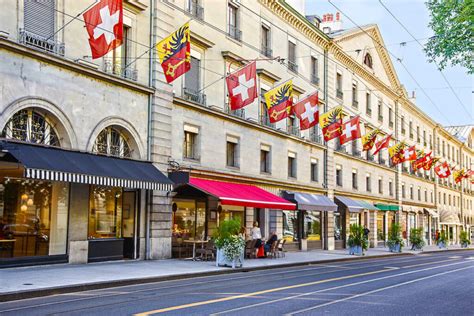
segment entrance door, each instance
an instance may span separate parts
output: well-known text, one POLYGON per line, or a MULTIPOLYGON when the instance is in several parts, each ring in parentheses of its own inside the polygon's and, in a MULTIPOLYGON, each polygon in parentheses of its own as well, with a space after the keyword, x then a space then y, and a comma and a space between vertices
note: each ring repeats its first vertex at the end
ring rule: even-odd
POLYGON ((125 258, 134 259, 136 258, 135 251, 136 240, 137 234, 137 228, 135 224, 136 220, 136 200, 137 191, 123 191, 123 200, 122 223, 122 229, 124 242, 123 245, 124 245, 123 254, 125 258))

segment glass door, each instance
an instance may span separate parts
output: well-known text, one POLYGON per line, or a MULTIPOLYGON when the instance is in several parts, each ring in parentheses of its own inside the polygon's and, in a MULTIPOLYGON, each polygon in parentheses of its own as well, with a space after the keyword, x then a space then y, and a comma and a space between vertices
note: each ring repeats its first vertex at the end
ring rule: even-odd
POLYGON ((136 191, 124 191, 123 194, 122 220, 122 230, 123 234, 124 244, 123 254, 125 258, 136 259, 135 249, 137 233, 136 228, 135 222, 136 212, 136 191))

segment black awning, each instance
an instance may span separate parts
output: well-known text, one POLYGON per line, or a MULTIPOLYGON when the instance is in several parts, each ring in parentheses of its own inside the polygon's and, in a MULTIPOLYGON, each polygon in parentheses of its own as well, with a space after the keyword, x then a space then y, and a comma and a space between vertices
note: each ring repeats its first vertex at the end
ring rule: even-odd
POLYGON ((301 210, 312 211, 336 211, 338 206, 327 197, 328 196, 307 193, 295 192, 283 191, 282 197, 292 202, 297 203, 297 209, 301 210))
POLYGON ((168 191, 172 190, 172 182, 150 162, 114 157, 39 145, 7 140, 1 140, 0 145, 4 160, 15 160, 25 168, 24 176, 28 178, 46 180, 70 182, 141 189, 164 190, 168 191))

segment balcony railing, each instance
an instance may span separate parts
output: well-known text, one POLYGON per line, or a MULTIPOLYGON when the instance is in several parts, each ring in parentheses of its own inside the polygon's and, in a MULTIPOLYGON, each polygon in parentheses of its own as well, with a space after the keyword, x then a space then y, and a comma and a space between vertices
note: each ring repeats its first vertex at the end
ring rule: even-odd
POLYGON ((272 57, 273 53, 273 51, 270 47, 263 45, 261 49, 261 54, 267 57, 272 57))
POLYGON ((299 127, 295 126, 288 126, 287 129, 289 134, 297 136, 300 136, 300 131, 299 127))
POLYGON ((288 60, 288 69, 289 69, 294 72, 297 73, 298 73, 298 64, 297 66, 296 61, 292 61, 288 60))
POLYGON ((261 115, 260 118, 260 124, 273 128, 275 127, 274 123, 271 123, 269 117, 266 115, 261 115))
POLYGON ((367 161, 371 161, 371 162, 375 161, 375 157, 371 154, 367 153, 367 161))
POLYGON ((352 152, 352 156, 357 157, 361 157, 362 155, 361 151, 357 150, 353 150, 352 152))
POLYGON ((336 92, 336 97, 340 99, 344 98, 343 97, 343 93, 342 90, 337 89, 336 92))
POLYGON ((372 109, 371 108, 367 108, 366 113, 367 115, 371 116, 372 113, 372 109))
POLYGON ((394 122, 393 121, 389 121, 389 127, 392 128, 393 128, 394 124, 394 122))
POLYGON ((383 116, 382 115, 378 115, 378 120, 379 122, 383 122, 383 116))
POLYGON ((336 144, 335 150, 338 152, 345 153, 347 153, 346 149, 344 145, 336 144))
POLYGON ((188 9, 188 13, 189 13, 195 17, 200 20, 203 20, 204 10, 204 8, 197 3, 190 1, 188 9))
POLYGON ((358 104, 359 104, 357 100, 353 100, 352 103, 352 107, 356 108, 357 109, 358 108, 358 104))
POLYGON ((243 108, 235 110, 231 110, 228 104, 227 107, 227 113, 229 113, 231 115, 236 116, 241 118, 245 118, 245 109, 243 108))
POLYGON ((320 79, 316 74, 312 74, 311 77, 311 83, 317 85, 319 85, 320 81, 320 79))
POLYGON ((319 144, 322 144, 323 143, 323 139, 322 135, 315 132, 311 132, 310 135, 310 140, 319 144))
POLYGON ((228 35, 232 38, 238 41, 241 41, 242 36, 242 32, 237 26, 229 24, 228 27, 228 35))
POLYGON ((20 29, 19 34, 19 43, 41 50, 54 54, 61 56, 65 56, 65 44, 57 42, 52 39, 48 39, 44 37, 35 34, 27 31, 23 29, 20 29))
POLYGON ((102 69, 104 72, 112 74, 128 79, 135 81, 137 81, 138 77, 138 70, 135 68, 128 67, 124 69, 123 70, 123 66, 119 63, 114 63, 112 58, 105 58, 104 61, 102 69))
POLYGON ((383 157, 382 159, 380 156, 378 160, 380 165, 386 165, 386 161, 383 157))
POLYGON ((187 88, 183 88, 183 98, 189 101, 191 101, 202 105, 206 105, 206 95, 198 91, 195 91, 191 89, 187 88))

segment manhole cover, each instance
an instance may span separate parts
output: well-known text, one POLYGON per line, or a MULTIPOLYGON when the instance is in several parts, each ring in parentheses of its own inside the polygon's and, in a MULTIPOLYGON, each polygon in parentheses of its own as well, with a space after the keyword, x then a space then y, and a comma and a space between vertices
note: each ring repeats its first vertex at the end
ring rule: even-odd
POLYGON ((25 283, 22 285, 29 285, 27 286, 32 285, 34 284, 31 283, 25 283))

